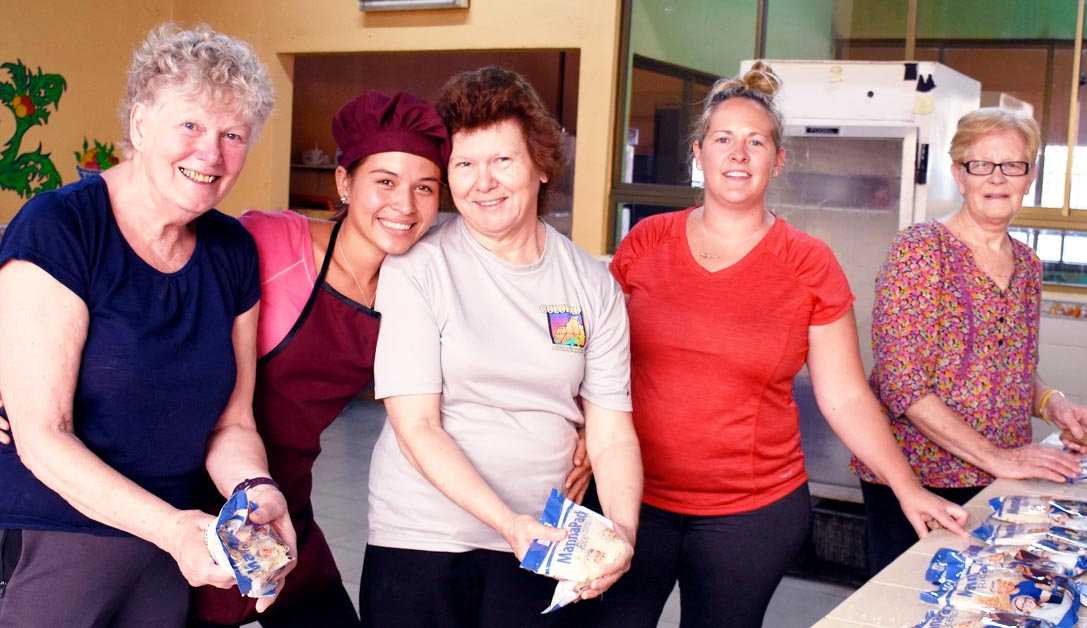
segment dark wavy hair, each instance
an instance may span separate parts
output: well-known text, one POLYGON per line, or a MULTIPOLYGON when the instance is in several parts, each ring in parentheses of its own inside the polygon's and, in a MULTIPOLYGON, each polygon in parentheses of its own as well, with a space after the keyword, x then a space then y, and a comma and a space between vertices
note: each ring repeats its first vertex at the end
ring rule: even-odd
POLYGON ((561 128, 527 80, 517 73, 500 67, 488 66, 476 70, 463 72, 452 77, 444 86, 435 106, 446 125, 450 136, 461 131, 471 132, 509 120, 516 120, 522 129, 530 158, 548 180, 541 184, 537 198, 537 215, 546 213, 550 188, 562 173, 564 165, 564 148, 561 128))

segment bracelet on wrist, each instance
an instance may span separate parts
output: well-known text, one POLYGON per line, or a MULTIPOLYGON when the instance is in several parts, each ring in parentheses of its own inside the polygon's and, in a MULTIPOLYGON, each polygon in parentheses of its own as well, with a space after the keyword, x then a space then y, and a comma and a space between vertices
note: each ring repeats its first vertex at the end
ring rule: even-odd
POLYGON ((1065 397, 1064 393, 1057 389, 1051 389, 1044 393, 1038 405, 1038 410, 1037 414, 1044 422, 1052 424, 1052 420, 1046 415, 1046 404, 1052 396, 1057 395, 1061 397, 1065 397))
POLYGON ((256 477, 246 479, 239 483, 233 490, 231 494, 237 493, 238 491, 247 490, 256 486, 263 485, 270 485, 274 487, 278 490, 281 490, 276 482, 269 477, 256 477))

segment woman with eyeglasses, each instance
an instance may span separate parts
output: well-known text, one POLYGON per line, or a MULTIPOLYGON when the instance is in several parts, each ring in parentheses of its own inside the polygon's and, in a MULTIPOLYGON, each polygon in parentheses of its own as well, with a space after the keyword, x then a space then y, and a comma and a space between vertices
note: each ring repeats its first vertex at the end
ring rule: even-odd
MULTIPOLYGON (((908 227, 899 234, 877 276, 872 330, 875 364, 869 380, 891 421, 893 432, 923 486, 961 505, 996 478, 1042 478, 1060 482, 1080 471, 1075 455, 1054 448, 1031 444, 1031 416, 1035 414, 1078 438, 1084 434, 1087 408, 1074 404, 1059 391, 1048 387, 1037 372, 1042 268, 1031 248, 1009 237, 1007 231, 1034 179, 1034 163, 1039 145, 1039 127, 1033 119, 1010 111, 986 107, 963 116, 951 143, 952 172, 964 201, 960 209, 940 219, 908 227)), ((867 518, 869 568, 874 574, 919 539, 897 505, 894 492, 856 458, 852 468, 861 480, 867 518)))

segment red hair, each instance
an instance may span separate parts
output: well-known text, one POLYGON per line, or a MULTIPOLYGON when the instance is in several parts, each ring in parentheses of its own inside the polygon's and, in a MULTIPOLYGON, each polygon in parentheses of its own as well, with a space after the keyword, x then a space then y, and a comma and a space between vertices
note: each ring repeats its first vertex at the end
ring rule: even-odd
POLYGON ((562 173, 565 161, 562 131, 558 123, 548 110, 532 86, 519 74, 501 67, 489 66, 472 71, 462 72, 452 77, 443 88, 435 107, 446 124, 450 137, 461 131, 470 132, 489 127, 508 120, 514 120, 520 125, 530 158, 548 181, 541 184, 537 198, 537 214, 546 213, 546 204, 550 187, 562 173))

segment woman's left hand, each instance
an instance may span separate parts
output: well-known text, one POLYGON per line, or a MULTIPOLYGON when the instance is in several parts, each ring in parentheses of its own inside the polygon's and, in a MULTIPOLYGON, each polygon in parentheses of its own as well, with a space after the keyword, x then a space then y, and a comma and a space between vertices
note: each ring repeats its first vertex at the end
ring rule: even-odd
MULTIPOLYGON (((290 547, 291 554, 297 557, 297 537, 290 517, 285 499, 281 492, 273 486, 267 485, 261 485, 247 490, 247 497, 257 504, 257 508, 250 513, 250 521, 259 524, 269 524, 286 544, 290 547)), ((297 560, 289 562, 277 576, 279 583, 276 591, 281 591, 285 578, 297 564, 297 560)), ((276 596, 259 598, 256 604, 257 613, 262 613, 275 601, 276 596)))
MULTIPOLYGON (((581 600, 591 599, 601 595, 614 584, 624 574, 630 569, 633 553, 632 549, 605 567, 602 575, 591 581, 588 587, 581 590, 580 595, 581 600)), ((634 531, 616 523, 614 531, 633 549, 635 538, 634 531)))
POLYGON ((572 461, 574 466, 568 474, 564 484, 565 496, 572 501, 579 504, 582 502, 592 476, 592 466, 587 453, 585 430, 582 428, 578 430, 578 439, 572 461))
POLYGON ((907 494, 899 495, 900 507, 919 537, 923 537, 932 529, 942 527, 955 534, 964 537, 968 536, 965 528, 969 515, 965 509, 925 489, 919 485, 914 485, 907 494))

